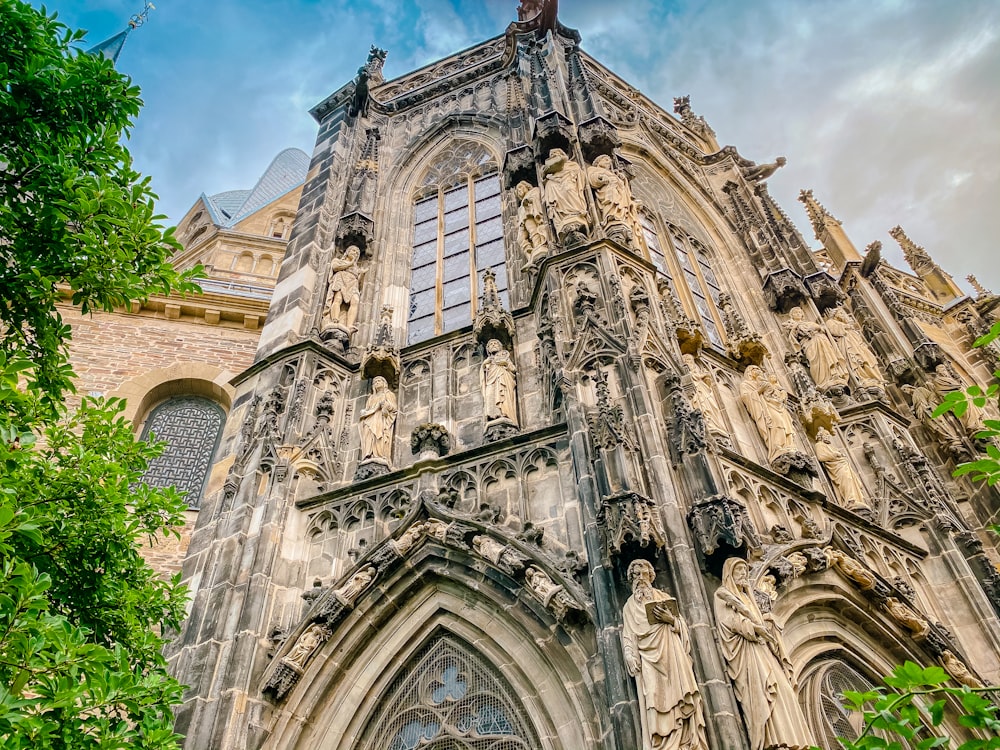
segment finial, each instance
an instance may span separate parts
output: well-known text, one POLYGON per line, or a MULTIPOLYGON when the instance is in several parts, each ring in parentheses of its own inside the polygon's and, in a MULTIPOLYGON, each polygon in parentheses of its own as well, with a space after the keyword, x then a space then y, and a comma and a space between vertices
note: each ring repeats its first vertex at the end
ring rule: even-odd
POLYGON ((690 104, 690 95, 683 96, 674 98, 674 112, 679 115, 682 123, 687 127, 699 135, 706 137, 714 137, 715 133, 707 123, 704 117, 695 115, 692 110, 690 104))
POLYGON ((381 84, 384 80, 382 72, 383 65, 387 56, 387 51, 374 45, 371 45, 366 63, 363 69, 366 73, 371 86, 381 84))
POLYGON ((798 200, 803 203, 812 226, 817 240, 822 240, 822 235, 825 230, 828 223, 841 223, 815 198, 812 189, 802 189, 799 195, 798 200))
POLYGON ((913 271, 918 275, 922 275, 935 269, 936 265, 927 252, 908 238, 901 226, 898 225, 889 230, 889 234, 897 241, 901 248, 905 259, 913 271))
POLYGON ((990 290, 986 288, 980 283, 975 275, 970 274, 966 278, 969 283, 977 294, 979 296, 988 296, 992 294, 990 290))
POLYGON ((151 11, 155 9, 155 5, 147 0, 146 1, 143 10, 131 17, 128 23, 129 27, 133 29, 137 28, 142 25, 148 20, 148 16, 151 11))

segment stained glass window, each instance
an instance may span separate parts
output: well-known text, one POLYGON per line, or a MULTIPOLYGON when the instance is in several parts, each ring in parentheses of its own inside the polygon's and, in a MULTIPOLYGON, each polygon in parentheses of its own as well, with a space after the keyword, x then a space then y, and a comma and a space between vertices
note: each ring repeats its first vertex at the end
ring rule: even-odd
POLYGON ((414 225, 408 322, 408 343, 414 343, 470 324, 475 314, 482 272, 488 268, 494 270, 501 297, 507 302, 507 283, 501 210, 500 182, 495 163, 482 147, 466 143, 456 145, 431 167, 414 208, 414 225))
POLYGON ((185 494, 189 507, 199 507, 204 486, 225 419, 223 409, 209 399, 195 396, 171 398, 154 408, 147 419, 142 432, 142 439, 153 439, 167 443, 162 454, 151 462, 143 479, 147 484, 160 487, 173 486, 185 494))
POLYGON ((529 750, 537 750, 541 744, 517 697, 504 678, 469 645, 451 633, 442 633, 428 642, 399 673, 383 696, 369 721, 364 740, 359 746, 368 750, 529 750))

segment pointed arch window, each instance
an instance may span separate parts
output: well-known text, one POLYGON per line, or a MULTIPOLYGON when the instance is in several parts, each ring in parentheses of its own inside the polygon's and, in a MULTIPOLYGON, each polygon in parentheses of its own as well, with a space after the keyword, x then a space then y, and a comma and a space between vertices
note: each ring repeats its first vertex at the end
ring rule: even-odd
POLYGON ((453 634, 442 632, 432 639, 412 657, 385 692, 368 722, 363 741, 357 746, 366 750, 517 750, 537 750, 541 744, 519 700, 507 681, 468 644, 453 634))
POLYGON ((415 201, 407 343, 413 343, 469 325, 474 317, 479 294, 478 281, 487 268, 494 270, 502 298, 507 302, 507 282, 501 209, 500 182, 496 161, 481 145, 462 142, 453 146, 431 166, 415 201))
POLYGON ((164 487, 172 486, 185 494, 189 507, 195 509, 199 507, 204 488, 225 420, 225 414, 221 407, 209 399, 197 396, 182 396, 165 401, 153 409, 146 420, 141 435, 142 440, 153 439, 167 443, 163 453, 151 462, 142 480, 151 486, 164 487))

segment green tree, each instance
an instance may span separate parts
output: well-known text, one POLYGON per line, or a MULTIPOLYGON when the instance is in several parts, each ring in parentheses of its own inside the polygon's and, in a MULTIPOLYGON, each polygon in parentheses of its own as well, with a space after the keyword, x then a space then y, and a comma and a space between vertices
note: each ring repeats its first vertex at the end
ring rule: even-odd
POLYGON ((178 580, 163 580, 144 562, 139 549, 146 540, 176 532, 183 521, 184 502, 176 491, 150 489, 140 480, 159 448, 137 441, 118 401, 87 399, 71 414, 62 404, 73 386, 67 351, 70 332, 56 306, 67 301, 84 311, 106 310, 149 295, 197 290, 192 280, 202 269, 177 274, 167 260, 179 246, 155 213, 149 181, 134 171, 124 140, 141 106, 138 89, 107 60, 72 49, 83 36, 19 0, 0 0, 0 572, 0 746, 6 748, 177 748, 171 706, 180 702, 181 686, 167 674, 161 633, 180 625, 186 595, 178 580))

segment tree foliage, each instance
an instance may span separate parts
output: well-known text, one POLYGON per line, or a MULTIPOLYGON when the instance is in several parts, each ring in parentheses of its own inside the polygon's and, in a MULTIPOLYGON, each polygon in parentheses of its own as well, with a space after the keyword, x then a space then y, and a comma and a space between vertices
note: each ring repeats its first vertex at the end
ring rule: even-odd
POLYGON ((159 225, 149 180, 135 171, 125 141, 142 104, 138 89, 103 56, 85 54, 71 47, 85 32, 72 30, 20 0, 0 2, 0 181, 0 323, 5 330, 0 346, 8 355, 21 351, 35 364, 34 375, 43 386, 43 400, 55 402, 73 385, 63 354, 70 332, 55 308, 64 290, 82 311, 106 310, 173 289, 194 291, 191 280, 201 269, 179 276, 166 261, 179 247, 170 230, 159 225))
POLYGON ((161 634, 180 625, 186 595, 178 580, 160 579, 139 554, 144 541, 176 532, 183 522, 184 502, 175 490, 149 489, 140 479, 160 448, 137 441, 118 400, 85 399, 77 410, 68 414, 62 400, 73 388, 67 349, 70 333, 56 306, 69 302, 83 311, 108 310, 148 295, 197 290, 191 280, 201 269, 178 275, 166 261, 178 245, 155 213, 149 181, 134 171, 124 140, 141 105, 138 89, 107 60, 71 49, 83 36, 19 0, 0 0, 0 745, 4 748, 177 748, 171 706, 181 701, 181 686, 167 674, 161 634))

